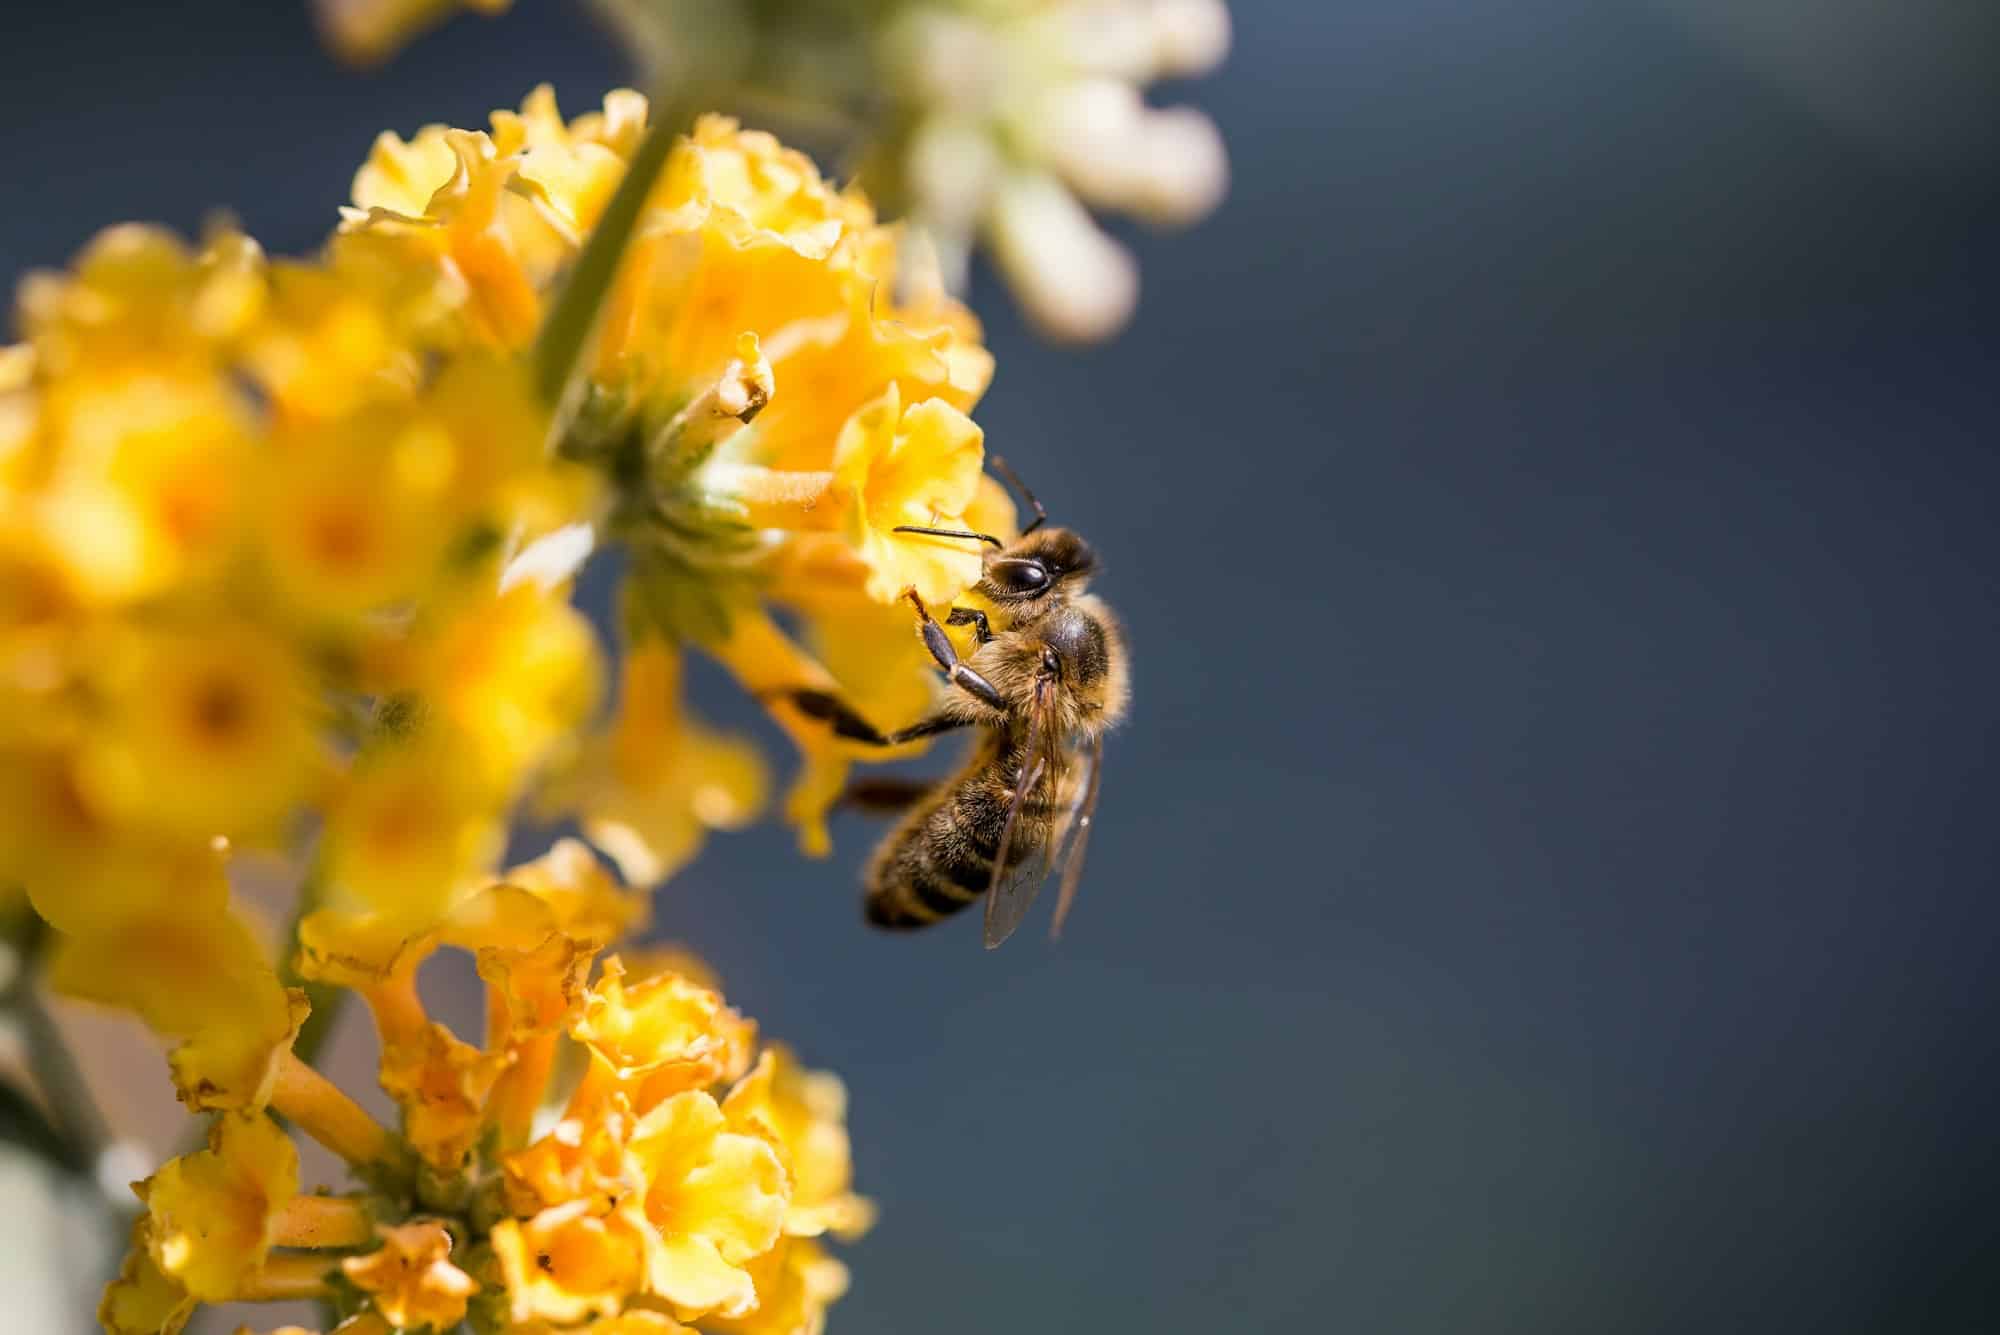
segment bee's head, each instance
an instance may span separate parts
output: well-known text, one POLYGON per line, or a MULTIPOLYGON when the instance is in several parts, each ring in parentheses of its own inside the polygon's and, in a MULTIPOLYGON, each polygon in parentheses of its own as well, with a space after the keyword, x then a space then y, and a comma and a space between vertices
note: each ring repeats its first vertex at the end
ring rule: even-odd
POLYGON ((1090 546, 1073 531, 1058 527, 1037 528, 987 557, 979 590, 996 603, 1022 603, 1040 599, 1058 591, 1069 594, 1080 593, 1095 570, 1096 557, 1090 546))
POLYGON ((991 602, 1012 607, 1018 622, 1040 615, 1038 605, 1056 594, 1074 595, 1082 593, 1097 564, 1094 552, 1082 538, 1067 528, 1046 526, 1047 512, 1001 457, 996 455, 989 461, 1024 497, 1036 517, 1013 543, 1004 543, 997 536, 973 531, 905 525, 896 527, 895 532, 935 537, 975 540, 988 545, 978 591, 991 602))

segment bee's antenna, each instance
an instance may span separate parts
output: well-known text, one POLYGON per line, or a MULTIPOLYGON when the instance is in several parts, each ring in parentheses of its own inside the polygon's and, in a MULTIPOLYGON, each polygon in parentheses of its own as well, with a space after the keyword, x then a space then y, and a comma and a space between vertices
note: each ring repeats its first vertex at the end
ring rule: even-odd
POLYGON ((1043 506, 1002 457, 994 454, 991 458, 992 466, 1021 494, 1035 514, 1035 519, 1022 530, 1022 536, 1029 534, 1046 522, 1047 516, 1043 506))
POLYGON ((993 535, 969 531, 902 525, 893 528, 892 532, 917 534, 940 537, 977 540, 990 545, 997 549, 1004 549, 1005 544, 998 538, 993 535))

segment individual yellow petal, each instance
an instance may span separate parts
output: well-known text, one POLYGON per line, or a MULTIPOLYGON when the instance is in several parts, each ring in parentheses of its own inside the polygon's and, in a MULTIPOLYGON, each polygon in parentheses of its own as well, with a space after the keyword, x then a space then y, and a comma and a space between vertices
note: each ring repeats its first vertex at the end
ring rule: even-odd
POLYGON ((363 211, 379 209, 410 218, 422 218, 433 196, 452 179, 458 160, 445 138, 446 126, 429 124, 407 142, 388 130, 376 136, 369 156, 354 177, 350 194, 355 206, 363 211))
POLYGON ((266 1116, 247 1116, 225 1115, 214 1123, 207 1149, 171 1160, 143 1186, 142 1194, 151 1223, 149 1245, 156 1266, 198 1299, 217 1303, 235 1297, 263 1262, 273 1242, 273 1221, 298 1190, 298 1158, 290 1140, 266 1116))
POLYGON ((395 1328, 431 1327, 440 1331, 449 1330, 465 1317, 468 1299, 479 1289, 478 1283, 452 1262, 453 1238, 443 1225, 435 1220, 421 1220, 377 1229, 382 1245, 373 1252, 344 1259, 341 1267, 349 1282, 368 1296, 375 1307, 395 1328))

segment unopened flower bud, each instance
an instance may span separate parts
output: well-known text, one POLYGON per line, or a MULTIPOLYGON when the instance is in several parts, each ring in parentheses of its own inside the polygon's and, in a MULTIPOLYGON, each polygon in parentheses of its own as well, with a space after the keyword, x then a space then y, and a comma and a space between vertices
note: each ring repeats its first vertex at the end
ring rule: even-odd
POLYGON ((1129 318, 1137 300, 1137 271, 1133 257, 1098 228, 1076 197, 1051 175, 1023 173, 1009 179, 996 196, 988 224, 996 258, 1034 322, 1053 338, 1087 342, 1109 336, 1129 318))

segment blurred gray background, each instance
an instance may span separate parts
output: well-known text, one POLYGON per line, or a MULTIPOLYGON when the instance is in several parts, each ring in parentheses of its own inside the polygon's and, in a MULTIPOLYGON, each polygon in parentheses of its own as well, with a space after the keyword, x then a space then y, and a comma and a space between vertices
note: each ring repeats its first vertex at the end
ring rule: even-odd
MULTIPOLYGON (((974 293, 1001 367, 979 419, 1057 513, 1099 543, 1137 655, 1135 717, 1110 748, 1100 833, 1069 937, 982 954, 971 922, 905 939, 860 926, 855 876, 875 830, 849 821, 830 864, 802 863, 777 828, 721 840, 662 896, 660 932, 699 944, 747 1011, 849 1080, 861 1185, 885 1207, 832 1327, 839 1332, 1975 1331, 2000 1327, 1994 1198, 1996 774, 1995 297, 2000 295, 2000 10, 1977 0, 1370 0, 1245 4, 1224 72, 1185 90, 1225 127, 1237 180, 1223 213, 1190 235, 1137 237, 1147 283, 1138 325, 1110 348, 1079 353, 1036 344, 987 280, 974 293)), ((526 0, 503 21, 462 20, 369 78, 341 72, 316 47, 300 4, 34 4, 9 14, 0 66, 0 278, 63 261, 99 225, 137 216, 191 229, 223 207, 279 252, 318 241, 376 129, 475 123, 547 78, 574 112, 626 77, 612 49, 567 6, 526 0)))

